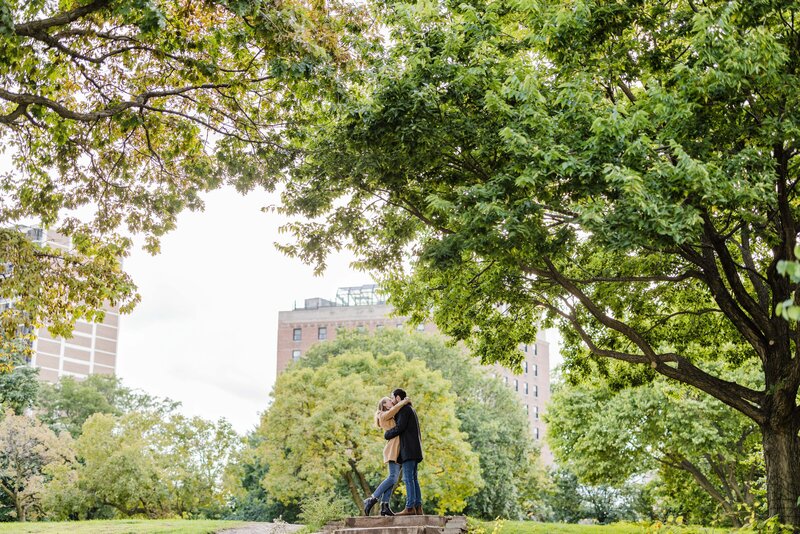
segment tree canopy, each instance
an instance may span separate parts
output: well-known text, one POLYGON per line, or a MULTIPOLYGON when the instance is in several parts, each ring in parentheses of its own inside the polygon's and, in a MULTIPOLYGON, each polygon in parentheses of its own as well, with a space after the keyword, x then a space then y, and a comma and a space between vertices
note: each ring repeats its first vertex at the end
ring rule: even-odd
POLYGON ((11 409, 17 415, 21 415, 28 409, 33 407, 37 400, 40 390, 40 383, 38 379, 38 370, 28 366, 18 366, 8 373, 0 373, 0 409, 4 410, 11 409))
POLYGON ((0 275, 0 298, 13 300, 15 306, 2 311, 3 342, 44 323, 56 334, 68 335, 76 318, 101 319, 106 303, 128 312, 138 300, 134 283, 121 269, 121 260, 129 251, 134 233, 143 235, 147 249, 156 253, 160 236, 174 227, 178 212, 202 208, 201 193, 230 180, 244 191, 259 182, 265 169, 275 170, 292 158, 294 151, 281 140, 287 111, 297 106, 305 83, 316 83, 320 69, 337 69, 347 58, 348 29, 359 29, 358 10, 334 1, 326 4, 298 1, 276 4, 259 0, 220 0, 187 3, 176 0, 70 0, 61 2, 1 0, 0 13, 0 149, 10 156, 11 166, 0 174, 0 261, 6 268, 0 275), (14 225, 31 221, 71 239, 71 251, 35 244, 14 225))
POLYGON ((455 410, 460 426, 473 450, 478 454, 483 485, 476 494, 468 498, 464 513, 471 516, 492 519, 499 518, 526 518, 531 502, 540 498, 544 470, 535 451, 527 417, 515 393, 498 379, 491 376, 486 368, 482 369, 458 347, 448 346, 443 339, 429 335, 411 334, 399 330, 385 329, 372 334, 353 331, 338 331, 336 339, 313 346, 296 365, 303 367, 318 367, 337 355, 352 352, 368 352, 374 355, 387 355, 398 352, 413 360, 422 360, 427 368, 441 372, 443 377, 448 380, 457 399, 455 410))
POLYGON ((464 510, 467 499, 482 486, 478 459, 460 428, 455 412, 456 399, 449 383, 440 372, 427 369, 422 360, 408 360, 400 353, 372 355, 366 352, 349 352, 337 356, 316 368, 293 366, 278 377, 273 393, 274 401, 264 415, 258 433, 261 443, 258 450, 269 468, 262 482, 268 494, 285 503, 299 502, 314 495, 343 489, 358 509, 377 484, 370 485, 369 481, 378 481, 386 475, 382 451, 385 444, 382 430, 375 424, 374 417, 379 400, 401 384, 411 397, 419 418, 425 459, 420 465, 420 484, 424 488, 426 506, 439 512, 464 510))
POLYGON ((26 415, 17 415, 8 410, 0 422, 0 489, 4 503, 10 501, 12 509, 11 513, 17 521, 25 521, 38 512, 43 493, 47 470, 56 468, 74 460, 72 439, 66 432, 58 435, 34 418, 26 415))
MULTIPOLYGON (((763 514, 757 501, 763 492, 763 460, 758 427, 754 422, 701 392, 659 378, 651 384, 614 391, 605 381, 577 385, 561 384, 554 393, 545 416, 548 427, 548 438, 558 463, 578 475, 584 483, 621 486, 634 476, 643 477, 658 471, 663 484, 672 479, 691 484, 705 492, 722 510, 721 517, 738 528, 747 522, 752 514, 763 514), (674 471, 682 471, 684 476, 675 476, 674 471)), ((672 488, 674 493, 681 493, 681 488, 672 488)), ((748 376, 740 376, 741 381, 747 381, 748 376)))
POLYGON ((151 412, 164 415, 174 412, 180 404, 167 398, 158 398, 141 391, 124 386, 121 379, 115 376, 101 375, 91 375, 82 380, 69 376, 62 377, 57 384, 40 383, 34 405, 40 419, 56 431, 66 431, 76 438, 80 435, 84 423, 93 415, 97 413, 120 415, 136 411, 151 412))
POLYGON ((382 54, 364 54, 372 66, 327 102, 324 119, 296 141, 305 151, 292 170, 284 196, 284 212, 307 219, 287 226, 297 239, 283 249, 321 267, 328 251, 348 246, 358 255, 360 267, 376 270, 399 312, 420 320, 431 315, 443 332, 467 343, 481 360, 516 364, 518 344, 532 341, 542 316, 563 328, 567 367, 590 372, 588 360, 629 383, 644 383, 659 374, 701 390, 751 418, 762 430, 770 514, 785 523, 800 526, 800 478, 792 467, 800 461, 798 324, 776 315, 776 305, 796 296, 798 285, 777 271, 778 262, 792 259, 798 225, 798 67, 800 59, 794 2, 595 1, 475 1, 465 3, 420 1, 369 4, 388 32, 382 54), (763 377, 760 388, 726 379, 709 360, 735 367, 748 360, 759 363, 763 377))
POLYGON ((154 411, 136 411, 117 416, 98 412, 87 419, 75 444, 75 460, 50 471, 51 478, 43 497, 48 517, 61 520, 106 517, 146 516, 150 518, 180 516, 188 517, 219 516, 226 505, 228 497, 223 485, 223 475, 228 462, 240 447, 240 439, 226 420, 214 422, 154 411))

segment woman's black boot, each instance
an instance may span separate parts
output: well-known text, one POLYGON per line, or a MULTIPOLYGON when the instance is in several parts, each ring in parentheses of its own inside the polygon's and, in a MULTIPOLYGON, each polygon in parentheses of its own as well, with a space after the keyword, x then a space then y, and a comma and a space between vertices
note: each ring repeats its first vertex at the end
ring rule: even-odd
POLYGON ((395 516, 394 512, 390 509, 389 503, 381 503, 381 508, 380 515, 383 516, 395 516))
POLYGON ((372 508, 378 501, 377 497, 371 496, 366 499, 363 502, 364 507, 363 511, 365 516, 369 516, 372 508))

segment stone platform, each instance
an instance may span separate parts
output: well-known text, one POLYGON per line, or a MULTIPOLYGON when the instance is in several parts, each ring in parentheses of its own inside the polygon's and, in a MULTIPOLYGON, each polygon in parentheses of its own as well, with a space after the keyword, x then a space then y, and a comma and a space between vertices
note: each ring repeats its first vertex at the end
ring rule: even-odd
POLYGON ((422 515, 420 516, 395 516, 391 517, 373 516, 352 517, 326 525, 323 531, 327 534, 465 534, 467 529, 465 516, 452 516, 422 515))

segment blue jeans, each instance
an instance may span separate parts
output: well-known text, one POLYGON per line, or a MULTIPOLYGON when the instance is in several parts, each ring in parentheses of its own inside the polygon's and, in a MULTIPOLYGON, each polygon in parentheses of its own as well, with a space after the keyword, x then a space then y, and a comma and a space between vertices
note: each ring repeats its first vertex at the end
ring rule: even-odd
POLYGON ((402 467, 407 496, 406 503, 406 508, 412 508, 422 505, 421 491, 417 476, 418 472, 418 461, 414 460, 403 462, 402 467))
POLYGON ((389 503, 392 492, 393 489, 398 480, 400 471, 400 467, 399 463, 388 461, 389 473, 386 479, 378 486, 373 494, 373 496, 379 499, 383 503, 389 503))

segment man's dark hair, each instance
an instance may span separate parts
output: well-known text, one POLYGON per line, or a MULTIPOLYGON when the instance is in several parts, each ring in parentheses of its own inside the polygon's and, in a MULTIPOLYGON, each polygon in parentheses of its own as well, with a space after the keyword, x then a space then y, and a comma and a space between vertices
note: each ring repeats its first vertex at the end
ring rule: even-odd
POLYGON ((395 389, 392 393, 392 397, 400 397, 401 400, 404 400, 407 396, 405 391, 402 389, 397 388, 399 389, 395 389))

